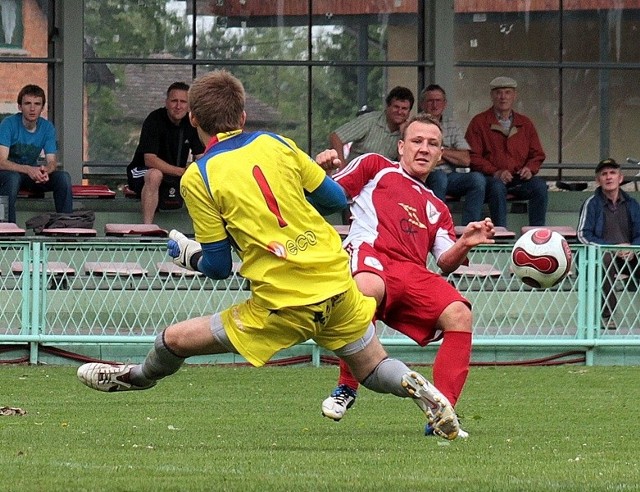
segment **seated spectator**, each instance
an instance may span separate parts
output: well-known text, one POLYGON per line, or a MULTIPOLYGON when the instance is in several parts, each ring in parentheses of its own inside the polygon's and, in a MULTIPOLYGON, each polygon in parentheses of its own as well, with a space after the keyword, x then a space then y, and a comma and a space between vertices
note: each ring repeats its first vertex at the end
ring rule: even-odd
POLYGON ((443 138, 442 158, 435 169, 427 177, 426 184, 440 200, 445 201, 447 194, 456 198, 464 197, 462 220, 462 225, 481 220, 485 195, 485 178, 481 173, 469 170, 470 159, 469 150, 470 148, 459 125, 449 116, 443 115, 447 105, 446 93, 443 88, 435 83, 426 87, 421 93, 419 107, 421 111, 430 114, 440 122, 442 128, 443 138))
POLYGON ((606 251, 603 256, 603 277, 602 295, 603 299, 602 316, 602 328, 615 329, 616 324, 612 317, 617 304, 617 298, 612 286, 617 274, 627 274, 631 276, 628 285, 629 290, 637 290, 640 279, 640 267, 637 255, 632 251, 623 248, 624 246, 640 245, 640 203, 620 188, 624 178, 620 170, 620 166, 613 158, 600 161, 596 168, 596 183, 599 185, 594 194, 585 201, 581 207, 577 232, 579 241, 586 244, 617 245, 623 247, 616 252, 606 251))
POLYGON ((26 85, 20 91, 17 98, 19 113, 5 118, 0 125, 0 196, 8 196, 8 221, 16 223, 16 202, 20 188, 38 192, 52 191, 56 213, 71 213, 73 209, 71 178, 67 172, 59 170, 56 156, 57 148, 56 130, 53 124, 41 116, 46 100, 44 90, 36 85, 26 85), (43 152, 45 160, 40 163, 39 159, 43 152))
POLYGON ((360 115, 340 127, 329 135, 330 147, 336 150, 342 163, 340 169, 344 168, 346 163, 366 153, 377 153, 393 160, 398 160, 397 144, 400 137, 400 127, 407 119, 414 103, 414 96, 410 89, 398 86, 392 89, 386 97, 386 107, 384 111, 371 111, 360 115), (351 142, 347 160, 344 154, 344 144, 351 142))
POLYGON ((180 179, 185 171, 190 152, 195 159, 204 153, 204 146, 200 140, 196 130, 189 121, 188 92, 190 86, 182 82, 175 82, 169 86, 164 107, 152 111, 145 120, 142 127, 139 143, 133 158, 127 169, 129 188, 140 196, 144 224, 153 224, 155 213, 162 199, 161 192, 167 189, 166 193, 173 193, 172 198, 182 204, 179 192, 180 179))
POLYGON ((545 224, 548 199, 546 180, 536 176, 546 156, 543 150, 535 127, 529 118, 512 110, 516 97, 517 82, 510 77, 497 77, 490 82, 491 108, 473 117, 467 129, 465 137, 471 148, 471 169, 483 173, 486 179, 486 200, 489 205, 491 218, 496 226, 507 227, 507 195, 511 194, 517 199, 528 200, 529 226, 541 226, 545 224))
MULTIPOLYGON (((344 161, 348 161, 349 159, 349 154, 351 146, 353 142, 348 142, 344 144, 343 149, 344 161)), ((373 111, 373 109, 367 105, 363 105, 356 113, 356 117, 369 113, 373 111)))

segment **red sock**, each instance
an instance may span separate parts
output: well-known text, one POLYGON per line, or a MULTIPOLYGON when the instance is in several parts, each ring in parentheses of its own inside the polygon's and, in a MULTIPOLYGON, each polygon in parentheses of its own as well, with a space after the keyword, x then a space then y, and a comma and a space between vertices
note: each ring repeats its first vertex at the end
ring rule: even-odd
POLYGON ((443 341, 437 353, 433 367, 433 380, 434 384, 449 400, 451 404, 455 406, 464 386, 469 371, 472 343, 472 334, 469 332, 453 331, 444 331, 443 341))
POLYGON ((359 386, 359 382, 352 374, 347 363, 340 359, 339 368, 340 366, 340 372, 338 381, 338 385, 345 385, 353 389, 353 390, 357 390, 359 386))

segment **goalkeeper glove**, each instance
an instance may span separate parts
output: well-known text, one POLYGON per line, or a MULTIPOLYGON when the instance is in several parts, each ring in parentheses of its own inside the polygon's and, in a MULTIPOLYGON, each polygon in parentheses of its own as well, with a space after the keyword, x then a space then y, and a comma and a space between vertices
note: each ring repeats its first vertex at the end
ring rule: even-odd
POLYGON ((198 261, 202 256, 202 248, 199 242, 187 238, 185 235, 174 229, 169 232, 169 240, 167 244, 168 253, 173 259, 173 263, 188 270, 198 271, 198 261))

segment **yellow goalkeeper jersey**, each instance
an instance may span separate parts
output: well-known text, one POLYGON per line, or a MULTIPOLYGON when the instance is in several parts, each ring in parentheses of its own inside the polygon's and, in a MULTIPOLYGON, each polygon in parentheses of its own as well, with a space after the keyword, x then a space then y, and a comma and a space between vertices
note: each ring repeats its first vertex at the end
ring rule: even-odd
POLYGON ((188 167, 181 180, 181 192, 194 225, 195 239, 203 244, 230 238, 243 262, 240 273, 249 280, 255 301, 269 309, 312 304, 346 291, 352 281, 348 264, 348 257, 342 247, 339 235, 305 198, 304 190, 313 191, 322 183, 326 173, 290 139, 266 132, 245 133, 237 131, 215 135, 201 158, 188 167))

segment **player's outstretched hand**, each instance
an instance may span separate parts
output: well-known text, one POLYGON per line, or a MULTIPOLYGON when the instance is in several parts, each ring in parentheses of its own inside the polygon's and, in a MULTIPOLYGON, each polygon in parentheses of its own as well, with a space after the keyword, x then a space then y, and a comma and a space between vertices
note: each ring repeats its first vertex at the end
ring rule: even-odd
POLYGON ((168 253, 173 259, 173 263, 188 270, 197 271, 197 260, 201 257, 202 251, 201 245, 196 241, 190 239, 180 232, 174 229, 169 232, 169 240, 167 244, 168 253))
POLYGON ((328 149, 321 152, 317 155, 315 160, 322 169, 329 173, 336 169, 338 169, 341 163, 337 153, 334 149, 328 149))
POLYGON ((481 244, 495 244, 493 237, 495 234, 495 228, 491 219, 487 217, 483 221, 471 222, 464 229, 462 237, 470 248, 471 247, 481 244))

